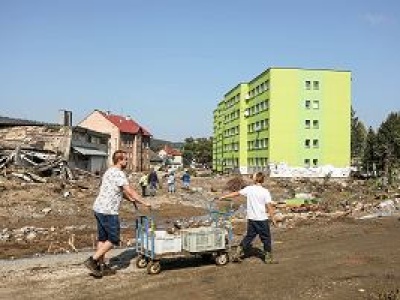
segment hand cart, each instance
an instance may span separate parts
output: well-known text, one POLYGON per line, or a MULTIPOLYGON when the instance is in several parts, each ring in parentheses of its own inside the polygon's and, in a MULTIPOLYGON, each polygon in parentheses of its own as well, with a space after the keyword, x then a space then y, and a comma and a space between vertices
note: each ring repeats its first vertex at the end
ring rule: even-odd
POLYGON ((174 234, 169 234, 164 230, 156 230, 156 220, 154 216, 140 216, 136 218, 136 250, 138 254, 135 265, 139 268, 147 268, 148 274, 157 274, 161 272, 161 267, 160 260, 165 259, 199 256, 206 258, 213 258, 217 266, 221 266, 226 265, 229 261, 229 255, 233 238, 232 227, 231 222, 232 210, 223 212, 210 208, 211 226, 206 226, 195 228, 190 228, 182 229, 174 234))

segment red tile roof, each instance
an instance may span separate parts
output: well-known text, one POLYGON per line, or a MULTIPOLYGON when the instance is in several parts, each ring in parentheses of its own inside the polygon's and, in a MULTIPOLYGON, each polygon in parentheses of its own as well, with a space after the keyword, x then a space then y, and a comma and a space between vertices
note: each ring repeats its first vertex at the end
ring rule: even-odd
POLYGON ((129 117, 125 117, 123 116, 106 113, 99 111, 103 116, 116 126, 118 127, 121 132, 126 133, 136 134, 141 130, 143 135, 146 136, 151 136, 151 133, 148 131, 142 126, 141 126, 132 119, 129 117))
POLYGON ((164 147, 164 151, 166 152, 168 156, 182 156, 182 153, 178 150, 173 148, 168 145, 165 145, 164 147))

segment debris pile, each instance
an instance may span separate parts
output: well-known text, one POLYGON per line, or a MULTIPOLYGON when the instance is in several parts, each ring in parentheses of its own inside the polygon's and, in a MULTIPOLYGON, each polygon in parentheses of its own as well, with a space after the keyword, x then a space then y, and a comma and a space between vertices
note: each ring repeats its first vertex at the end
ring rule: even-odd
POLYGON ((74 176, 66 161, 59 155, 46 151, 42 151, 35 149, 24 149, 18 147, 12 150, 2 149, 0 151, 0 171, 4 177, 13 177, 28 182, 36 182, 43 183, 47 182, 47 178, 53 176, 58 176, 62 179, 67 180, 73 180, 74 176))
POLYGON ((238 191, 246 186, 246 184, 242 177, 241 176, 237 176, 229 180, 226 184, 226 190, 233 192, 238 191))

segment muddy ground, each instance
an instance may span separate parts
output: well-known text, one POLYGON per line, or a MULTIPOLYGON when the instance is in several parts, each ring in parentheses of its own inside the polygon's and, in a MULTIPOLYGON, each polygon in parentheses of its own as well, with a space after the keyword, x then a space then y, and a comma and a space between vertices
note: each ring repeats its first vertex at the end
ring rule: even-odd
POLYGON ((272 265, 265 265, 256 257, 251 257, 238 264, 231 263, 221 268, 197 258, 162 262, 163 271, 157 275, 148 275, 144 269, 136 269, 134 262, 135 254, 133 250, 127 249, 110 261, 120 269, 116 275, 99 279, 92 278, 81 264, 88 254, 74 255, 59 255, 56 263, 52 259, 34 258, 25 263, 17 263, 13 266, 3 262, 0 289, 0 299, 238 299, 399 299, 400 277, 400 222, 396 217, 374 220, 356 221, 341 219, 326 223, 316 223, 308 224, 288 230, 274 230, 275 252, 280 264, 272 265), (37 260, 36 264, 31 260, 37 260))
MULTIPOLYGON (((31 239, 14 237, 0 242, 0 267, 1 271, 0 299, 235 299, 400 299, 400 221, 398 217, 378 218, 367 220, 357 220, 352 217, 324 218, 301 220, 295 226, 273 228, 274 252, 280 264, 264 265, 255 253, 240 264, 230 263, 222 268, 200 258, 187 258, 179 260, 162 261, 162 274, 152 276, 135 266, 135 250, 129 246, 133 238, 132 224, 136 214, 128 203, 123 203, 121 219, 128 226, 123 231, 123 242, 120 249, 114 252, 111 264, 119 270, 116 275, 99 279, 92 278, 81 263, 92 252, 95 230, 91 207, 96 192, 95 188, 70 188, 71 196, 65 199, 57 183, 31 186, 19 183, 2 181, 0 202, 1 232, 10 232, 26 226, 47 229, 31 239), (73 247, 79 250, 76 254, 69 243, 73 235, 73 247), (46 208, 51 208, 51 212, 42 212, 46 208)), ((293 196, 294 192, 311 192, 324 199, 323 207, 325 211, 333 211, 344 206, 343 201, 352 200, 370 202, 377 201, 383 194, 375 186, 359 182, 331 183, 321 182, 317 184, 306 181, 267 181, 275 199, 293 196)), ((155 198, 147 198, 154 206, 158 218, 172 219, 202 215, 207 212, 200 204, 202 200, 208 200, 223 193, 228 178, 194 178, 192 186, 200 189, 190 192, 179 189, 175 195, 168 195, 162 189, 155 198)), ((238 239, 246 228, 243 220, 236 220, 234 226, 238 239)), ((96 183, 86 185, 96 187, 96 183)))

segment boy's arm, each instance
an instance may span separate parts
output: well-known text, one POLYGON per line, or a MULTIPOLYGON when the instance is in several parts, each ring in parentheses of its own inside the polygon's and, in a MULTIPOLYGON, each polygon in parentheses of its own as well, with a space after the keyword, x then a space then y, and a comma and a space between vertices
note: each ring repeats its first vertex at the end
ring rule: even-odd
POLYGON ((226 195, 220 197, 219 200, 225 199, 228 198, 240 196, 240 193, 236 191, 237 192, 233 192, 226 195))

